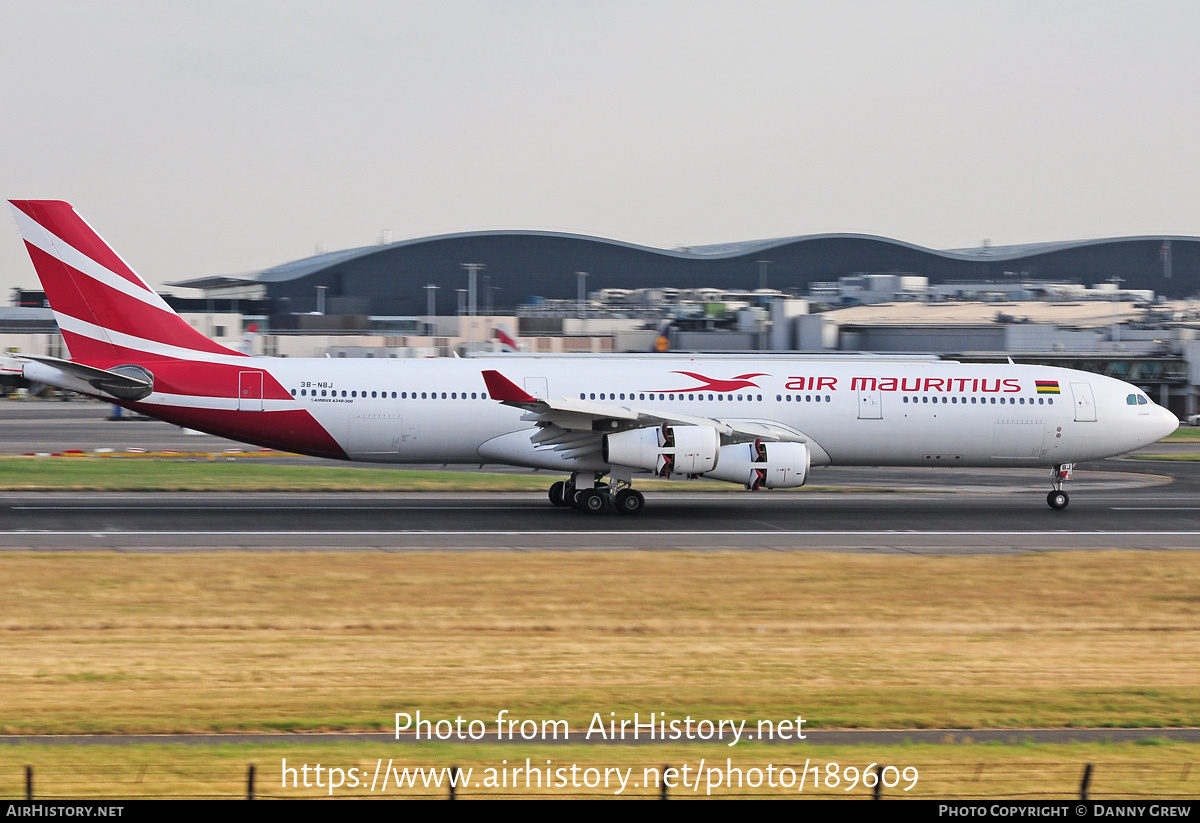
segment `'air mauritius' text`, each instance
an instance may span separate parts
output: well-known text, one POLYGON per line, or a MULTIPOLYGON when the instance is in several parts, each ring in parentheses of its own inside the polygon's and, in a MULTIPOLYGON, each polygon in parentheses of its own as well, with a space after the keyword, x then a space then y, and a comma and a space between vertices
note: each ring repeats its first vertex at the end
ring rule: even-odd
MULTIPOLYGON (((850 389, 854 391, 917 392, 998 393, 1016 393, 1022 390, 1018 378, 965 378, 911 377, 900 378, 852 377, 850 389)), ((837 391, 837 377, 816 377, 788 376, 785 389, 793 391, 837 391)))

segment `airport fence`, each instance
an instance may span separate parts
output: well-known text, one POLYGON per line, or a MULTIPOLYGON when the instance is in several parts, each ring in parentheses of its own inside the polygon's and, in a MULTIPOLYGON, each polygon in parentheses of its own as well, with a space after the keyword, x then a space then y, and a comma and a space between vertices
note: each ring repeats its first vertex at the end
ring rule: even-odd
MULTIPOLYGON (((705 780, 679 783, 679 767, 658 763, 632 766, 632 784, 617 794, 613 788, 577 786, 539 789, 520 781, 501 787, 484 787, 477 782, 482 766, 469 781, 467 768, 436 767, 440 780, 372 791, 365 785, 328 788, 328 780, 308 787, 284 785, 279 763, 263 768, 256 765, 171 762, 141 763, 73 763, 0 769, 0 799, 32 801, 174 799, 401 799, 600 798, 615 799, 798 798, 986 800, 1098 801, 1134 799, 1193 800, 1200 796, 1200 772, 1187 762, 1112 761, 1082 764, 1045 761, 1014 763, 908 763, 920 775, 916 786, 905 792, 905 783, 881 779, 886 767, 879 764, 832 787, 823 771, 817 786, 775 785, 706 785, 705 780), (665 775, 673 767, 674 785, 640 780, 643 774, 665 775)), ((773 763, 777 775, 791 768, 793 777, 812 763, 773 763)), ((768 764, 738 763, 743 776, 757 768, 764 773, 768 764)))

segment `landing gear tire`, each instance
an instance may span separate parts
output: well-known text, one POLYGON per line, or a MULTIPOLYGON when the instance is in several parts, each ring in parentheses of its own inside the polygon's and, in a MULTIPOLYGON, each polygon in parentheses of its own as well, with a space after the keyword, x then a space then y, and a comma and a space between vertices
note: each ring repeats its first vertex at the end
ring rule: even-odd
POLYGON ((619 513, 627 515, 633 515, 640 514, 644 508, 645 502, 644 495, 637 491, 632 489, 625 489, 617 493, 615 501, 615 508, 619 513))
POLYGON ((607 495, 603 492, 597 489, 587 489, 580 492, 577 499, 577 504, 580 509, 590 514, 597 514, 603 512, 607 505, 607 495))
POLYGON ((593 491, 599 491, 603 496, 607 497, 608 488, 607 484, 597 484, 594 488, 588 489, 575 489, 565 498, 568 502, 564 505, 569 505, 579 509, 583 509, 583 499, 586 492, 593 491))
POLYGON ((1061 510, 1066 508, 1069 503, 1069 495, 1064 491, 1059 490, 1057 491, 1051 491, 1048 495, 1047 502, 1050 507, 1055 510, 1061 510))
POLYGON ((551 485, 548 495, 550 502, 554 505, 560 507, 564 507, 570 505, 565 496, 566 490, 566 483, 562 481, 558 481, 551 485))

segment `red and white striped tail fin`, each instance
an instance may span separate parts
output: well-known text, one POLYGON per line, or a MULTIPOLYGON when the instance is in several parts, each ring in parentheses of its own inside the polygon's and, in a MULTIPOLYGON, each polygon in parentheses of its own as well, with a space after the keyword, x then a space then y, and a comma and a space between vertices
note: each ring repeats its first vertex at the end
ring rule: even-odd
POLYGON ((502 324, 497 324, 493 329, 494 338, 501 346, 502 351, 507 352, 518 352, 524 350, 519 342, 511 336, 506 326, 502 324))
POLYGON ((159 359, 212 360, 243 356, 208 339, 181 319, 145 281, 140 278, 66 202, 58 201, 10 200, 15 219, 73 360, 88 362, 134 362, 159 359))

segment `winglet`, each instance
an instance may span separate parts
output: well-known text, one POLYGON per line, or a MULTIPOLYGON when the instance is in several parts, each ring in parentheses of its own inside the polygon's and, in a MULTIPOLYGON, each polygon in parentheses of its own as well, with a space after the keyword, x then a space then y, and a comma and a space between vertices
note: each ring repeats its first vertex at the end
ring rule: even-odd
POLYGON ((484 370, 482 374, 492 399, 502 402, 515 403, 536 403, 541 401, 526 392, 496 370, 484 370))

